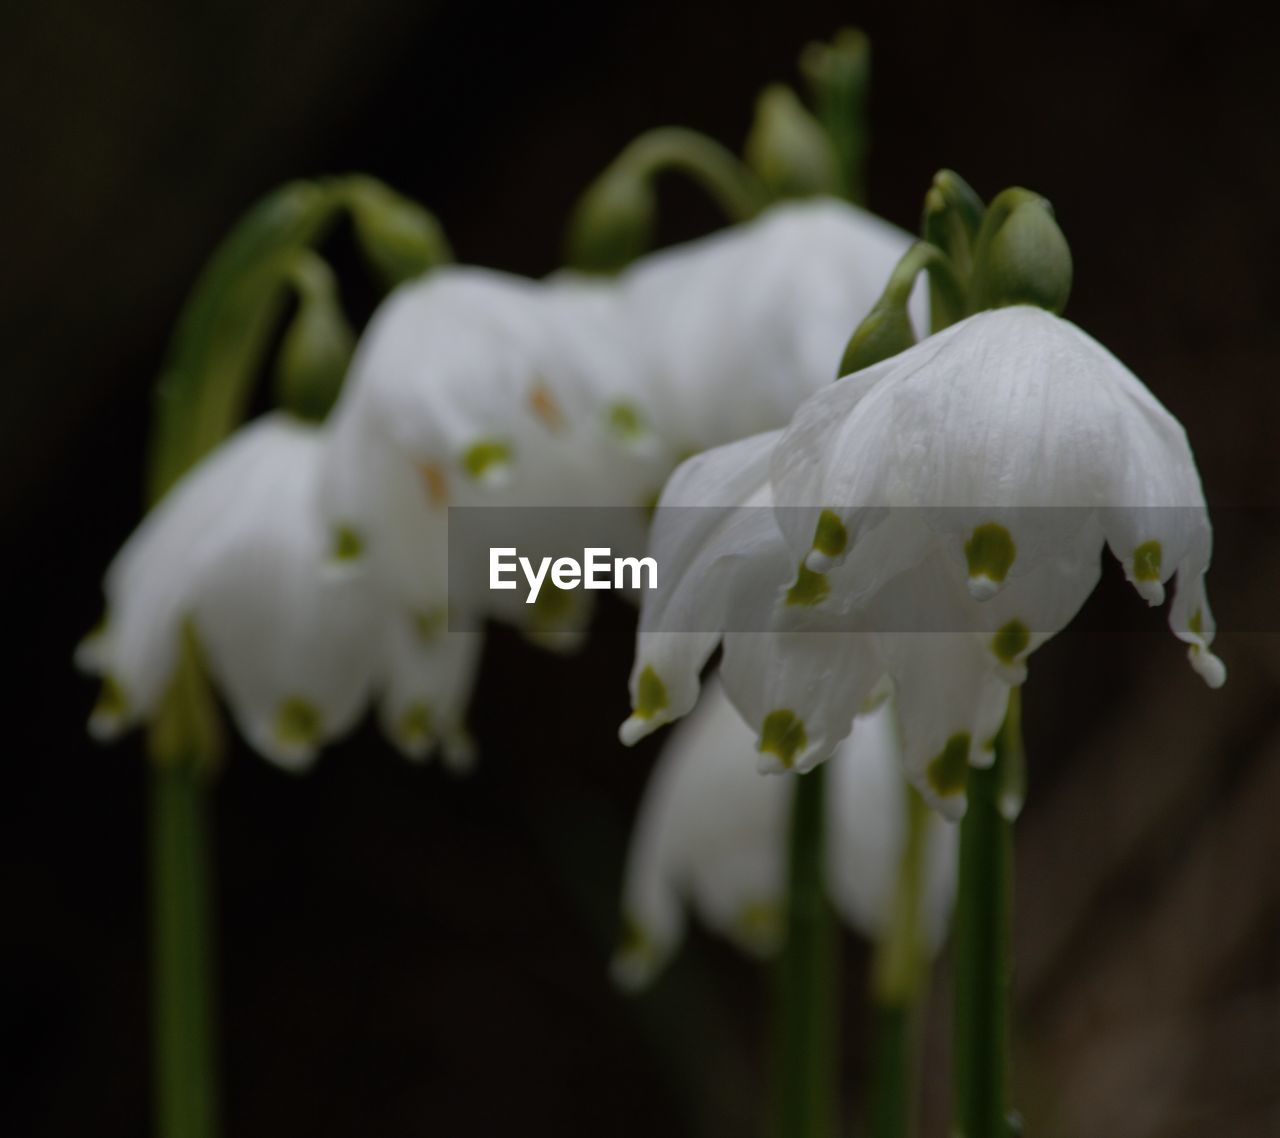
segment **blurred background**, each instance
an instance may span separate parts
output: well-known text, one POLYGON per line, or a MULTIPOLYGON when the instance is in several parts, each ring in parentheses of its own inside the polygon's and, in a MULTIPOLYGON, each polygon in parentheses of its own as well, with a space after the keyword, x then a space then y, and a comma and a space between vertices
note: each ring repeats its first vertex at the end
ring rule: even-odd
MULTIPOLYGON (((796 78, 802 44, 855 22, 874 42, 870 205, 909 230, 934 169, 953 165, 986 197, 1015 182, 1047 194, 1074 248, 1077 282, 1069 314, 1124 359, 1188 427, 1220 533, 1211 587, 1231 682, 1213 694, 1192 674, 1162 621, 1127 590, 1113 565, 1081 621, 1036 656, 1026 698, 1032 792, 1017 835, 1017 1102, 1041 1138, 1280 1135, 1280 633, 1275 505, 1280 501, 1278 78, 1272 40, 1221 3, 916 5, 908 3, 552 4, 318 0, 162 4, 152 0, 18 0, 0 10, 0 130, 10 157, 0 191, 3 222, 0 455, 7 608, 7 780, 1 800, 0 1134, 129 1138, 149 1133, 144 810, 140 740, 101 750, 83 734, 94 690, 71 670, 72 646, 99 618, 101 571, 139 517, 150 386, 183 296, 219 237, 257 196, 291 177, 366 169, 439 212, 460 259, 538 275, 557 267, 562 225, 577 192, 639 130, 676 121, 738 147, 763 83, 796 78)), ((620 749, 633 616, 619 604, 602 612, 589 659, 551 659, 500 629, 490 639, 473 714, 483 761, 468 781, 404 763, 366 729, 299 780, 235 747, 216 795, 225 1133, 253 1136, 749 1135, 761 1132, 769 1058, 768 974, 699 936, 650 997, 618 997, 605 976, 628 826, 656 748, 620 749)), ((849 943, 846 989, 848 1101, 861 1100, 865 949, 849 943)), ((697 192, 674 180, 663 192, 663 240, 696 236, 719 223, 697 192)), ((946 1132, 945 999, 937 1000, 931 1031, 926 1134, 946 1132)))

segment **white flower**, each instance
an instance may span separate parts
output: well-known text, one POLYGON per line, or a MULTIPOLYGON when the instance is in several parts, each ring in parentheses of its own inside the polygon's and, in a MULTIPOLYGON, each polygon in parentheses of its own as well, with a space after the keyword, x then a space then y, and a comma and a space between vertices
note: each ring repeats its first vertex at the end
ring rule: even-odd
MULTIPOLYGON (((657 429, 673 453, 685 455, 786 424, 802 399, 834 380, 850 334, 877 301, 892 270, 913 241, 909 235, 857 207, 829 198, 777 205, 754 221, 642 258, 620 278, 626 317, 652 386, 657 429)), ((918 327, 927 326, 927 299, 923 285, 913 297, 913 314, 918 327)))
POLYGON ((1076 327, 1040 309, 1017 307, 979 313, 901 354, 824 388, 802 404, 789 428, 712 451, 680 467, 664 492, 651 545, 666 582, 644 608, 632 686, 634 713, 622 730, 627 742, 688 711, 696 697, 699 669, 722 638, 725 691, 759 732, 763 757, 802 770, 827 757, 847 732, 854 713, 890 683, 901 720, 907 774, 933 804, 956 817, 963 811, 966 765, 988 763, 1009 685, 1023 682, 1027 654, 1070 621, 1098 580, 1101 546, 1110 544, 1143 597, 1158 604, 1175 572, 1178 582, 1169 620, 1197 671, 1214 687, 1225 680, 1225 668, 1209 649, 1214 629, 1203 586, 1212 535, 1195 465, 1182 428, 1129 371, 1076 327))
MULTIPOLYGON (((788 836, 794 779, 761 776, 752 769, 753 733, 713 684, 700 705, 667 743, 647 787, 633 833, 623 897, 624 937, 612 967, 615 980, 633 989, 649 982, 678 946, 683 933, 686 909, 693 909, 707 926, 752 954, 769 955, 779 947, 785 918, 788 836)), ((889 922, 905 837, 906 789, 897 762, 893 718, 887 706, 858 720, 853 733, 832 759, 826 801, 827 820, 826 875, 832 902, 848 926, 872 939, 881 935, 889 922)), ((927 836, 922 907, 925 943, 935 952, 943 940, 954 894, 957 830, 932 818, 927 836)))
POLYGON ((225 696, 243 734, 259 752, 286 768, 299 768, 311 761, 320 745, 350 729, 366 707, 377 666, 377 631, 384 611, 358 582, 338 580, 324 570, 327 536, 315 508, 316 481, 323 442, 321 432, 286 415, 273 413, 245 427, 189 472, 150 513, 113 561, 106 577, 107 618, 103 629, 80 646, 77 662, 104 679, 104 695, 89 724, 94 734, 105 739, 153 716, 165 695, 177 662, 184 627, 190 622, 207 668, 225 696))
POLYGON ((344 392, 331 420, 334 439, 322 478, 321 501, 339 561, 366 569, 378 586, 417 612, 449 606, 454 612, 493 616, 517 624, 540 642, 568 648, 581 639, 589 610, 583 597, 545 589, 539 606, 487 589, 487 536, 472 510, 450 534, 449 507, 493 508, 502 541, 536 560, 606 543, 599 532, 602 517, 618 528, 610 535, 618 551, 641 552, 646 526, 642 511, 671 465, 656 439, 611 289, 568 276, 540 283, 480 269, 447 269, 398 290, 384 303, 361 340, 344 392), (626 507, 597 515, 576 507, 626 507))

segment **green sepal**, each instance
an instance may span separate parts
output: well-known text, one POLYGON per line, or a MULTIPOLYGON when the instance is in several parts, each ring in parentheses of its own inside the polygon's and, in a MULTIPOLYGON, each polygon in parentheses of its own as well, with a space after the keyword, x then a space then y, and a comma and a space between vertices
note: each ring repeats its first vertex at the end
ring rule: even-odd
POLYGON ((790 88, 781 84, 770 84, 757 97, 755 118, 744 145, 744 157, 773 197, 778 199, 841 194, 843 183, 838 156, 826 131, 790 88))

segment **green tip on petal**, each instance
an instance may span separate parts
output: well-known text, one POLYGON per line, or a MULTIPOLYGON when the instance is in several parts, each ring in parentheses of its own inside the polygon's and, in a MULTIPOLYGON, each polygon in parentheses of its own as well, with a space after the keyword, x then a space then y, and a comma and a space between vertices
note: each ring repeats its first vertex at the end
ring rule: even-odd
POLYGON ((647 720, 668 707, 668 696, 664 683, 651 665, 647 665, 640 674, 637 685, 637 696, 632 714, 647 720))
POLYGON ((444 606, 416 612, 413 618, 415 632, 422 643, 430 643, 434 641, 447 629, 448 619, 448 611, 444 606))
POLYGON ((1133 573, 1135 580, 1144 582, 1149 581, 1159 581, 1161 577, 1162 555, 1162 547, 1159 541, 1152 540, 1139 545, 1133 552, 1133 573))
POLYGON ((757 748, 760 752, 776 755, 785 769, 792 769, 797 755, 804 750, 807 743, 807 735, 802 721, 789 709, 778 709, 768 714, 764 719, 757 748))
POLYGON ((983 586, 976 590, 987 596, 994 594, 997 586, 1003 583, 1016 556, 1016 546, 1008 530, 998 523, 985 523, 976 527, 964 547, 967 560, 971 592, 980 582, 983 586))
POLYGON ((968 733, 960 732, 951 736, 947 741, 942 752, 927 764, 926 775, 929 785, 939 797, 946 798, 965 792, 968 777, 970 738, 968 733))
POLYGON ((1197 637, 1203 637, 1203 609, 1197 608, 1188 621, 1188 630, 1197 637))
POLYGON ((332 555, 336 561, 352 561, 361 557, 364 550, 363 540, 357 531, 350 527, 344 525, 336 528, 333 534, 332 555))
POLYGON ((321 731, 321 714, 312 702, 299 697, 294 697, 284 701, 278 708, 275 727, 276 740, 281 746, 289 749, 313 747, 318 741, 321 731))
POLYGON ((398 729, 400 736, 408 747, 420 747, 434 736, 434 719, 429 705, 422 701, 416 701, 408 706, 400 718, 398 729))
POLYGON ((1006 623, 994 634, 991 644, 991 650, 1002 663, 1012 665, 1026 649, 1030 639, 1030 632, 1024 623, 1015 618, 1006 623))
POLYGON ((626 442, 635 442, 645 437, 649 432, 648 424, 640 409, 630 402, 620 401, 609 406, 606 411, 606 422, 609 433, 626 442))
POLYGON ((511 447, 501 439, 487 439, 476 442, 465 451, 461 458, 461 465, 467 475, 477 481, 484 481, 498 474, 511 463, 512 455, 511 447))
POLYGON ((117 679, 109 673, 102 677, 99 693, 92 712, 93 720, 103 724, 118 724, 126 718, 128 711, 128 701, 123 687, 117 679))
POLYGON ((790 606, 809 606, 818 604, 829 595, 830 587, 825 573, 814 571, 802 563, 799 568, 796 580, 787 591, 785 603, 790 606))
POLYGON ((848 534, 845 526, 837 514, 829 509, 823 509, 820 514, 813 541, 813 549, 827 557, 837 557, 845 551, 848 545, 848 534))
POLYGON ((783 915, 781 906, 774 900, 758 900, 746 904, 740 909, 734 921, 733 930, 737 941, 749 950, 761 954, 768 954, 775 950, 781 941, 783 932, 783 915))

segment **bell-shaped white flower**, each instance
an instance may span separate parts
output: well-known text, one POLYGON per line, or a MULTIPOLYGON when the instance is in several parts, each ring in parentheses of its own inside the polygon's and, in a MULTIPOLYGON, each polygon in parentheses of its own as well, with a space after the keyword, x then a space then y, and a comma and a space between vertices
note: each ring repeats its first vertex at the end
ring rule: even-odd
MULTIPOLYGON (((832 199, 810 199, 775 206, 753 221, 642 258, 622 276, 620 283, 627 319, 651 382, 658 431, 674 453, 686 455, 786 424, 802 399, 829 383, 836 374, 851 332, 875 304, 892 270, 912 242, 911 236, 860 208, 832 199)), ((913 296, 912 313, 917 327, 927 327, 927 295, 922 285, 913 296)))
MULTIPOLYGON (((678 728, 662 752, 641 804, 629 852, 623 898, 624 934, 612 967, 615 980, 634 989, 650 981, 678 946, 684 931, 686 911, 691 910, 710 928, 751 954, 767 956, 780 947, 786 903, 788 838, 794 779, 758 775, 753 765, 753 733, 713 683, 695 712, 678 728)), ((843 921, 861 934, 876 939, 888 925, 905 840, 906 788, 897 763, 894 718, 886 706, 858 720, 853 733, 830 762, 827 801, 826 877, 830 896, 843 921)), ((957 830, 938 820, 931 820, 926 838, 922 900, 923 936, 934 952, 944 938, 954 894, 957 830)))
POLYGON ((1226 677, 1222 664, 1209 650, 1214 628, 1203 587, 1212 536, 1194 461, 1180 425, 1118 361, 1073 325, 1037 308, 1017 307, 978 314, 902 354, 824 388, 801 405, 790 427, 705 453, 678 469, 662 498, 650 547, 666 578, 644 607, 632 680, 633 713, 621 732, 627 742, 688 711, 696 698, 699 670, 722 640, 726 693, 757 731, 764 760, 803 771, 833 752, 859 708, 889 685, 900 716, 907 774, 931 803, 955 817, 963 811, 966 766, 989 763, 1010 685, 1023 682, 1027 654, 1070 621, 1096 583, 1104 541, 1116 551, 1142 595, 1154 604, 1175 571, 1178 579, 1169 621, 1197 670, 1214 687, 1226 677))
POLYGON ((646 528, 642 510, 671 466, 655 435, 613 292, 608 286, 567 276, 539 283, 482 269, 446 269, 396 291, 376 314, 359 345, 343 395, 332 417, 333 441, 320 492, 337 561, 367 570, 378 586, 418 613, 442 608, 512 621, 542 643, 569 648, 581 638, 589 609, 583 596, 544 588, 538 606, 488 589, 487 546, 511 545, 536 560, 611 542, 621 552, 641 552, 646 528), (493 509, 498 541, 475 519, 478 508, 493 509), (466 512, 451 534, 448 507, 472 507, 466 512), (598 532, 603 518, 617 528, 607 536, 598 532), (589 506, 625 508, 587 513, 589 506))
POLYGON ((77 662, 103 678, 103 696, 89 723, 94 734, 106 739, 155 714, 174 672, 185 627, 191 626, 210 674, 224 694, 242 733, 258 751, 282 766, 296 769, 308 764, 323 743, 349 730, 366 706, 377 668, 377 636, 384 610, 359 582, 337 579, 324 568, 328 536, 315 507, 316 484, 323 445, 322 431, 278 412, 247 425, 185 476, 145 519, 110 566, 105 583, 107 614, 104 627, 81 646, 77 662))

